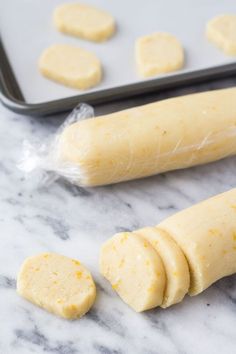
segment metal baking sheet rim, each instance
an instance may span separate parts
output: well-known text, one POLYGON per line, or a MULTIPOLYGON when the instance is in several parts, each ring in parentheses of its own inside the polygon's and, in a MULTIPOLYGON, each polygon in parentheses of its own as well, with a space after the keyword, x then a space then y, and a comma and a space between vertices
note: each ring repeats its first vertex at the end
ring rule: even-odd
POLYGON ((83 102, 94 105, 110 102, 160 90, 201 82, 208 79, 216 79, 236 74, 236 63, 232 63, 190 72, 158 78, 147 81, 122 86, 89 93, 82 94, 70 97, 41 103, 33 104, 26 102, 21 91, 14 74, 3 46, 0 39, 0 99, 4 106, 16 113, 33 116, 45 116, 65 112, 74 108, 78 103, 83 102))

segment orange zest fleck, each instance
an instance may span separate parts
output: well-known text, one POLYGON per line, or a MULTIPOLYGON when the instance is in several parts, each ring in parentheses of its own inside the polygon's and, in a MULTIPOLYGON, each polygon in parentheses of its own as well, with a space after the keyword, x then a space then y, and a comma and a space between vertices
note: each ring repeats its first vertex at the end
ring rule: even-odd
POLYGON ((77 279, 81 279, 81 278, 83 274, 81 271, 77 271, 76 274, 77 279))
POLYGON ((74 258, 72 261, 74 264, 78 266, 82 264, 77 260, 74 260, 74 258))

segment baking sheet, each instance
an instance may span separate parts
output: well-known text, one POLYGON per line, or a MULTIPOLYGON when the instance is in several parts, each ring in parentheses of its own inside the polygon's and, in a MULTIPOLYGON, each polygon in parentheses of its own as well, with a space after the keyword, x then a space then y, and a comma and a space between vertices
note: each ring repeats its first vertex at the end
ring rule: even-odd
MULTIPOLYGON (((90 0, 85 2, 108 11, 115 17, 117 24, 117 32, 113 38, 103 43, 94 43, 64 35, 56 31, 52 24, 52 14, 55 6, 66 1, 56 0, 45 1, 39 0, 0 0, 0 18, 1 34, 4 46, 20 87, 27 102, 32 103, 44 102, 73 96, 86 92, 96 92, 102 90, 145 81, 140 79, 135 71, 134 52, 134 42, 137 37, 157 31, 167 31, 177 36, 184 46, 186 55, 186 64, 184 69, 177 72, 180 74, 227 64, 235 62, 234 57, 228 57, 208 42, 204 33, 206 22, 214 16, 224 13, 236 13, 236 4, 234 0, 226 0, 222 1, 204 0, 193 1, 189 0, 128 0, 124 1, 90 0), (96 53, 103 63, 104 71, 104 77, 102 83, 94 89, 86 91, 80 91, 67 88, 43 78, 38 71, 37 64, 39 56, 44 49, 54 43, 66 43, 83 47, 96 53)), ((161 78, 177 74, 175 72, 167 75, 160 75, 161 78)))

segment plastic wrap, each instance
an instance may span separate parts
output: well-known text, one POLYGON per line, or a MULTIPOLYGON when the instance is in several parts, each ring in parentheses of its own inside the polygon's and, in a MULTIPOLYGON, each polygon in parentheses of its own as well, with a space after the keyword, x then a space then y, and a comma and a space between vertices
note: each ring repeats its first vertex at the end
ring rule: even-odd
POLYGON ((169 99, 91 119, 94 115, 93 109, 85 104, 79 105, 69 116, 54 136, 46 142, 40 144, 24 142, 23 156, 19 166, 27 175, 40 170, 43 181, 51 181, 61 176, 75 184, 83 186, 93 186, 104 185, 144 177, 171 170, 184 168, 217 160, 236 153, 236 89, 232 88, 195 94, 169 99))
POLYGON ((36 176, 38 183, 43 185, 52 183, 60 177, 62 177, 74 184, 77 184, 80 179, 78 166, 61 160, 59 155, 58 144, 61 134, 66 127, 72 124, 85 119, 94 117, 94 109, 89 105, 82 103, 83 104, 78 104, 68 116, 56 132, 55 135, 50 136, 49 138, 42 142, 35 139, 34 141, 25 140, 23 141, 22 156, 17 166, 22 171, 23 171, 26 177, 31 177, 36 176))

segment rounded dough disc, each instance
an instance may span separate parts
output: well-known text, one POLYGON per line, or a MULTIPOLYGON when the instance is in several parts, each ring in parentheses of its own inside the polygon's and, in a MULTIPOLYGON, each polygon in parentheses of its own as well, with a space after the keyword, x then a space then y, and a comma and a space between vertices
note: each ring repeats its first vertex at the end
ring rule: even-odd
POLYGON ((180 43, 177 38, 170 34, 166 33, 158 32, 150 35, 144 36, 140 38, 136 41, 136 60, 138 71, 141 76, 146 77, 154 76, 161 73, 164 73, 176 70, 182 67, 184 63, 184 54, 183 49, 180 43))
POLYGON ((148 241, 158 253, 162 260, 165 268, 167 280, 167 282, 163 302, 161 307, 165 308, 182 301, 183 297, 188 293, 190 282, 190 278, 188 264, 186 259, 183 253, 180 248, 172 238, 166 233, 153 227, 147 227, 142 229, 135 231, 135 233, 140 235, 148 241))
POLYGON ((150 244, 140 236, 134 233, 125 232, 116 235, 107 241, 102 248, 100 258, 100 270, 104 277, 109 280, 113 287, 124 301, 131 307, 138 312, 153 308, 162 304, 164 291, 166 283, 165 271, 161 259, 150 244))
POLYGON ((73 88, 80 89, 86 89, 96 85, 101 81, 102 73, 101 65, 99 59, 92 53, 84 49, 67 45, 53 45, 45 50, 41 56, 39 62, 39 69, 44 76, 52 80, 73 88))
POLYGON ((35 256, 29 257, 23 263, 17 278, 17 292, 22 296, 33 303, 55 314, 69 319, 78 318, 85 314, 91 307, 94 302, 96 295, 96 288, 91 275, 89 271, 76 260, 61 255, 50 253, 46 253, 35 256))
POLYGON ((56 8, 54 14, 53 18, 55 26, 58 30, 67 34, 83 38, 94 41, 103 41, 111 37, 115 30, 115 22, 112 16, 106 12, 98 9, 94 7, 88 5, 76 3, 69 4, 64 4, 56 8))
POLYGON ((207 25, 206 31, 207 39, 214 44, 228 55, 232 55, 232 56, 236 55, 236 15, 221 15, 209 21, 207 25))

